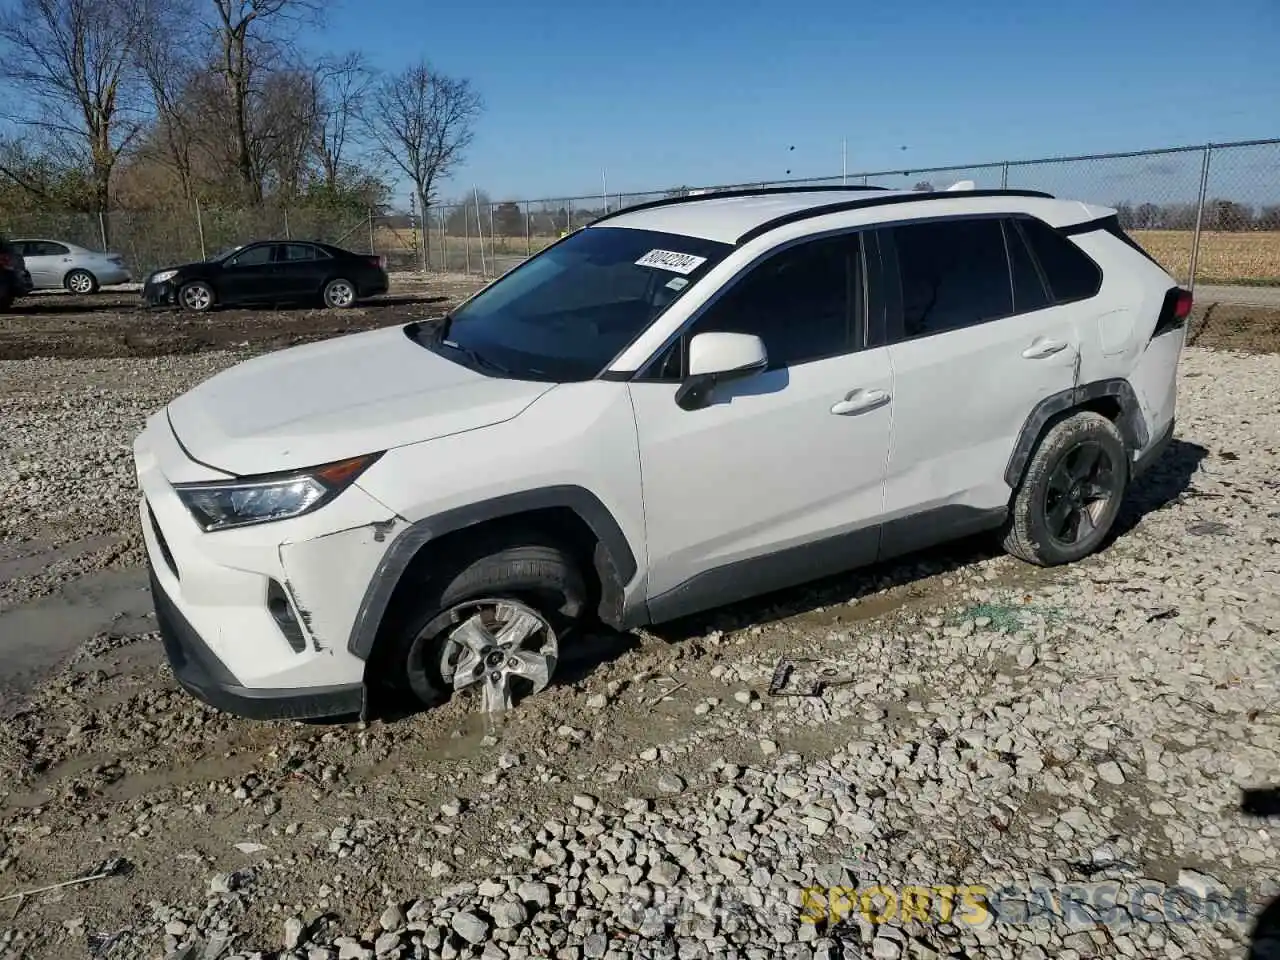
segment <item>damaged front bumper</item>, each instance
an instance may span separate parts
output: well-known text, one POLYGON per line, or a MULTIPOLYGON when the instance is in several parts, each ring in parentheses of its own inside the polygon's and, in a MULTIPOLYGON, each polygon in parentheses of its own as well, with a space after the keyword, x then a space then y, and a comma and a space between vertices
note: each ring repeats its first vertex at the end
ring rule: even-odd
POLYGON ((201 530, 171 484, 216 479, 215 472, 188 459, 162 413, 152 418, 134 446, 141 495, 139 508, 159 626, 175 676, 187 691, 219 709, 253 718, 334 718, 364 714, 365 661, 348 650, 348 638, 366 591, 401 519, 355 485, 317 511, 297 518, 213 532, 201 530))

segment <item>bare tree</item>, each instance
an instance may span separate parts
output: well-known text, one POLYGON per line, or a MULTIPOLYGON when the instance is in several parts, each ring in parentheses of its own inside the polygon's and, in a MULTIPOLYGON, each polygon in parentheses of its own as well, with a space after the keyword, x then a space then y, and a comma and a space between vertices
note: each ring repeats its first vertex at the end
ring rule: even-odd
POLYGON ((315 119, 314 132, 314 150, 321 169, 325 186, 331 191, 336 190, 345 170, 346 158, 356 132, 359 110, 374 81, 374 75, 362 53, 354 52, 344 56, 323 59, 313 74, 313 94, 315 119))
POLYGON ((0 79, 8 80, 19 93, 19 111, 6 117, 37 134, 35 139, 48 149, 74 156, 90 173, 88 208, 101 212, 109 208, 112 173, 121 155, 142 130, 142 94, 133 56, 146 23, 141 0, 20 0, 0 16, 0 79))
POLYGON ((200 42, 193 0, 147 0, 147 27, 142 33, 135 55, 138 67, 148 86, 154 112, 154 125, 150 133, 149 153, 173 170, 185 199, 191 200, 194 192, 196 124, 192 112, 187 108, 190 92, 205 67, 199 56, 200 42))
POLYGON ((403 173, 412 184, 424 222, 438 186, 461 161, 474 136, 474 124, 484 108, 482 99, 466 79, 451 78, 436 71, 424 61, 384 78, 375 85, 362 112, 363 126, 375 151, 393 168, 403 173))
POLYGON ((261 171, 255 163, 253 133, 253 98, 258 91, 261 78, 269 61, 280 54, 279 29, 284 22, 319 16, 324 7, 319 0, 212 0, 216 15, 213 25, 219 47, 216 70, 224 85, 229 107, 236 173, 241 187, 248 199, 258 203, 264 198, 261 171))

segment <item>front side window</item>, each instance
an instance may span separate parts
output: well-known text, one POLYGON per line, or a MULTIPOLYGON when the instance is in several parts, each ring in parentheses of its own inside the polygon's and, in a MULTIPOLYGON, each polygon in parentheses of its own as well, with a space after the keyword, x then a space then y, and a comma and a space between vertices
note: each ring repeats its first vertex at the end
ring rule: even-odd
POLYGON ((771 369, 793 366, 851 352, 855 347, 855 325, 860 314, 861 291, 859 239, 856 233, 802 242, 769 257, 732 286, 692 327, 690 336, 706 332, 734 332, 754 334, 763 340, 771 369))
POLYGON ((262 245, 247 249, 230 259, 227 264, 232 267, 244 267, 265 265, 271 262, 272 249, 270 245, 262 245))
POLYGON ((427 347, 484 372, 526 379, 566 382, 593 379, 628 344, 734 248, 729 244, 681 235, 617 227, 600 226, 583 229, 512 270, 450 314, 438 337, 420 341, 427 347))
POLYGON ((1013 304, 1010 273, 1001 223, 997 218, 974 218, 903 225, 892 228, 902 286, 903 334, 907 339, 959 329, 1012 314, 1013 304))

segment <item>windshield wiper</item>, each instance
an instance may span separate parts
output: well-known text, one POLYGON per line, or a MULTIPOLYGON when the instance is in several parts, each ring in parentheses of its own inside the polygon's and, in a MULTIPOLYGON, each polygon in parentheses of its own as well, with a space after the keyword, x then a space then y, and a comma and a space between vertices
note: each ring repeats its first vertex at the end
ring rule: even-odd
POLYGON ((495 361, 482 355, 475 350, 444 339, 443 334, 438 342, 465 355, 473 366, 486 367, 503 376, 512 376, 512 371, 495 361))

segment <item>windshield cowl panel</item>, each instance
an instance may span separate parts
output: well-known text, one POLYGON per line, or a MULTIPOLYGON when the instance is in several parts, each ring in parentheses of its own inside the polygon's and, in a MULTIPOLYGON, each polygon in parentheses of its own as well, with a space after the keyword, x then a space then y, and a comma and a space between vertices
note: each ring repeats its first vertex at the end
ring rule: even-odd
POLYGON ((594 379, 617 355, 734 248, 730 244, 661 232, 602 226, 585 228, 529 259, 490 285, 449 315, 439 333, 405 331, 418 343, 448 358, 491 376, 554 382, 573 382, 594 379))

